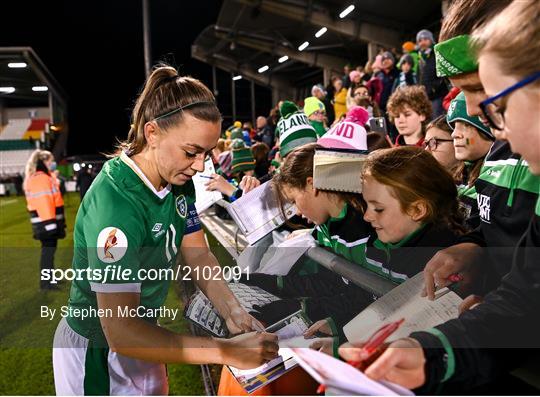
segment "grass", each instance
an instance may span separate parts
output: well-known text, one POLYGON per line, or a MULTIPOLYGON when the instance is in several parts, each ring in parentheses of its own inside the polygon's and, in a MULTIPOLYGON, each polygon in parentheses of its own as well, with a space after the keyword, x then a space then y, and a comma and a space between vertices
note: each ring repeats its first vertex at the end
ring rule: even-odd
MULTIPOLYGON (((42 292, 39 288, 39 264, 40 242, 32 239, 31 228, 24 197, 0 197, 0 303, 0 380, 0 395, 55 395, 52 365, 52 342, 55 329, 59 320, 58 315, 53 321, 40 317, 40 306, 45 305, 57 309, 67 304, 69 289, 69 282, 61 284, 59 291, 42 292)), ((198 395, 205 394, 199 367, 186 365, 168 365, 170 395, 198 395)), ((59 268, 70 268, 73 252, 73 226, 79 203, 79 194, 72 193, 65 196, 65 208, 68 227, 66 239, 60 240, 54 264, 59 268)), ((174 322, 169 318, 159 320, 162 326, 178 332, 187 332, 187 326, 182 318, 177 318, 174 322)), ((165 306, 170 307, 177 307, 182 304, 179 298, 180 289, 176 285, 170 289, 165 306)))

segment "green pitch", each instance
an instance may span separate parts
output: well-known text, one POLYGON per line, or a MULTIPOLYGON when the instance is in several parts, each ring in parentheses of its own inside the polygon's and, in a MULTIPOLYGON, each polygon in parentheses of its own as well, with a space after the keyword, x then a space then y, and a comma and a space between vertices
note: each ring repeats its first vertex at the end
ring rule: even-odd
MULTIPOLYGON (((60 285, 60 290, 44 292, 39 290, 39 242, 32 239, 30 224, 24 197, 8 197, 0 199, 0 395, 55 395, 52 365, 52 340, 59 318, 52 321, 40 318, 40 306, 45 305, 58 309, 68 301, 69 281, 60 285)), ((199 366, 177 365, 168 365, 170 391, 170 395, 199 395, 204 393, 199 366)), ((56 267, 67 268, 71 265, 73 237, 73 226, 79 202, 79 193, 70 193, 65 198, 66 217, 68 226, 66 239, 60 240, 55 260, 56 267)), ((175 331, 186 332, 186 325, 181 318, 174 321, 166 318, 159 321, 161 325, 175 331)), ((166 305, 171 308, 180 305, 179 291, 176 286, 169 291, 166 305)))

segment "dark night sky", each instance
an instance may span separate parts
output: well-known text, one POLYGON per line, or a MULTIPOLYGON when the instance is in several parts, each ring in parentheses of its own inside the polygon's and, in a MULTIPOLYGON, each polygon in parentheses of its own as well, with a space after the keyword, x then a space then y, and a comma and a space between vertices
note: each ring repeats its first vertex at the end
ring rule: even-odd
MULTIPOLYGON (((37 1, 10 0, 2 2, 2 23, 0 27, 0 46, 32 46, 37 53, 68 94, 70 134, 68 144, 68 154, 85 154, 111 150, 115 137, 124 138, 128 130, 130 110, 137 93, 144 80, 141 0, 59 0, 37 1)), ((216 0, 185 1, 181 0, 151 0, 152 46, 153 61, 166 60, 180 67, 181 73, 193 75, 211 86, 211 67, 190 58, 190 46, 199 33, 208 25, 215 23, 222 1, 216 0)))

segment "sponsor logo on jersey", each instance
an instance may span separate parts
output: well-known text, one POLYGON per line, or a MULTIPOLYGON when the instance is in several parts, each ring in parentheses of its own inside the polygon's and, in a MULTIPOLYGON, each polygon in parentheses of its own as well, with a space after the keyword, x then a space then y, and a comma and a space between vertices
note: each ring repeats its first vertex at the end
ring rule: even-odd
POLYGON ((163 225, 162 223, 157 223, 153 226, 152 231, 153 232, 159 232, 161 229, 163 225))
POLYGON ((114 227, 107 227, 102 229, 97 238, 97 253, 98 257, 102 262, 111 263, 119 261, 126 253, 128 245, 127 237, 121 229, 114 227))
POLYGON ((183 218, 185 218, 187 214, 187 203, 186 199, 184 195, 181 195, 176 198, 176 210, 179 216, 183 218))
POLYGON ((478 194, 477 199, 478 206, 479 210, 479 215, 482 221, 487 222, 485 223, 490 223, 490 197, 482 194, 478 194))

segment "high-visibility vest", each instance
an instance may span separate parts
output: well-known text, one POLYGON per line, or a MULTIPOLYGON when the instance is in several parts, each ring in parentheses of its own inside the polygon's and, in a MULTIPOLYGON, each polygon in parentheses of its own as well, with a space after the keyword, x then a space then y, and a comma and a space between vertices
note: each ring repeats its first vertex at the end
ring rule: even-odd
POLYGON ((30 219, 33 231, 33 237, 40 240, 50 238, 61 238, 65 237, 64 202, 59 187, 59 182, 55 177, 41 171, 39 171, 28 177, 25 186, 25 194, 27 202, 27 208, 30 214, 30 219))

